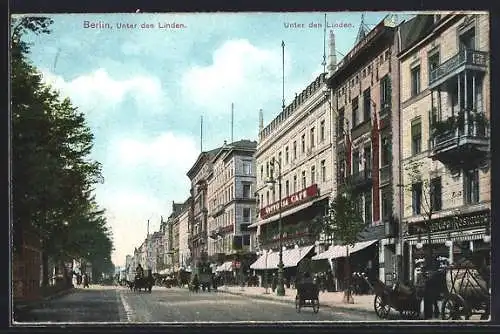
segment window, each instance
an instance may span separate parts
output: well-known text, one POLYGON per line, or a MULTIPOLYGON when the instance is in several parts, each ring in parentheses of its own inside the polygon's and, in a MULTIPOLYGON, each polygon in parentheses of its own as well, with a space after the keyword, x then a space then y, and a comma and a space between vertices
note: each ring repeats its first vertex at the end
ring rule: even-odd
POLYGON ((261 179, 264 179, 264 168, 262 164, 261 167, 261 179))
POLYGON ((322 160, 320 164, 321 168, 321 178, 322 182, 326 182, 326 169, 325 160, 322 160))
MULTIPOLYGON (((242 240, 243 246, 249 246, 250 244, 250 235, 248 234, 246 234, 242 236, 242 240)), ((245 231, 247 230, 245 229, 244 231, 242 228, 242 232, 245 231)))
POLYGON ((352 100, 352 126, 355 127, 358 123, 358 106, 358 97, 357 97, 352 100))
POLYGON ((323 142, 325 139, 325 122, 323 119, 320 123, 320 142, 323 142))
POLYGON ((459 46, 460 50, 474 50, 475 48, 475 30, 476 29, 472 28, 462 33, 459 38, 459 46))
POLYGON ((266 177, 269 177, 270 175, 270 167, 269 162, 266 162, 266 177))
POLYGON ((306 172, 304 171, 302 171, 302 189, 305 189, 306 187, 306 172))
POLYGON ((294 193, 297 192, 297 175, 294 175, 293 180, 293 191, 294 193))
POLYGON ((389 110, 386 110, 391 107, 391 99, 392 101, 391 92, 391 80, 389 75, 385 75, 380 82, 380 92, 381 102, 380 100, 381 108, 381 112, 383 113, 389 110))
POLYGON ((365 122, 370 120, 371 116, 371 95, 370 88, 369 88, 365 90, 363 94, 363 111, 364 117, 363 121, 365 122))
POLYGON ((430 184, 430 188, 431 212, 439 211, 442 210, 442 190, 441 177, 436 177, 431 180, 430 184))
POLYGON ((343 136, 344 132, 344 125, 345 119, 344 112, 344 108, 342 108, 339 110, 338 125, 338 132, 337 136, 343 136))
POLYGON ((364 216, 365 224, 370 225, 372 224, 372 196, 371 191, 369 191, 365 193, 364 200, 365 200, 364 205, 364 216))
POLYGON ((281 150, 278 154, 278 162, 281 167, 282 164, 282 154, 281 150))
POLYGON ((311 128, 310 133, 310 143, 311 141, 310 147, 313 148, 314 148, 315 144, 315 128, 313 128, 315 127, 311 128))
POLYGON ((289 149, 287 145, 285 148, 285 163, 288 164, 289 162, 289 149))
POLYGON ((266 200, 266 205, 269 205, 270 203, 270 196, 269 191, 267 191, 266 196, 267 202, 266 200))
POLYGON ((411 69, 411 95, 412 97, 418 95, 420 92, 420 66, 417 66, 411 69))
POLYGON ((392 213, 392 195, 389 189, 385 190, 385 188, 382 192, 381 196, 382 198, 381 202, 382 206, 382 217, 383 221, 387 221, 389 220, 392 213))
POLYGON ((360 162, 360 157, 359 150, 354 150, 352 154, 352 163, 353 175, 359 172, 360 162))
POLYGON ((275 192, 276 194, 275 189, 275 188, 273 188, 272 191, 272 202, 273 204, 276 200, 275 197, 276 199, 275 192))
POLYGON ((422 146, 421 125, 421 120, 417 120, 412 122, 411 128, 412 148, 412 155, 416 155, 422 151, 422 146))
POLYGON ((302 152, 303 153, 305 153, 305 146, 306 148, 305 139, 305 134, 303 134, 301 138, 302 152))
POLYGON ((297 143, 295 140, 293 143, 293 159, 296 159, 297 157, 297 143))
POLYGON ((260 206, 261 208, 264 207, 264 197, 262 193, 261 195, 260 202, 260 206))
POLYGON ((371 147, 369 146, 365 146, 364 151, 364 168, 365 172, 370 172, 372 166, 371 147))
POLYGON ((249 184, 243 184, 243 198, 251 198, 251 185, 249 184))
POLYGON ((466 171, 464 174, 464 185, 465 203, 468 204, 479 203, 479 174, 478 170, 473 170, 471 171, 466 171))
POLYGON ((286 180, 285 185, 285 196, 289 196, 289 180, 286 180))
POLYGON ((428 58, 429 74, 439 66, 440 59, 440 55, 439 52, 436 52, 432 53, 428 58))
POLYGON ((381 166, 383 167, 391 164, 391 154, 392 149, 391 145, 392 145, 390 137, 383 137, 382 139, 381 152, 381 166))
POLYGON ((250 208, 243 208, 242 212, 243 218, 243 222, 245 223, 249 223, 250 221, 250 208))
POLYGON ((315 184, 315 166, 311 166, 311 184, 315 184))
POLYGON ((421 213, 422 195, 422 182, 418 182, 412 185, 412 214, 414 215, 418 215, 421 213))
POLYGON ((251 175, 251 163, 249 162, 243 162, 243 169, 244 175, 251 175))

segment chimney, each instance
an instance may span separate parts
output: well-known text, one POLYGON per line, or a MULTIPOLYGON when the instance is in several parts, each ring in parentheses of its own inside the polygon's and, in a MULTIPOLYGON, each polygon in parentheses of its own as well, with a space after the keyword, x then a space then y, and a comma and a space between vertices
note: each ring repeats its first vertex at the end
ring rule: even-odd
POLYGON ((329 60, 328 71, 329 75, 332 75, 334 71, 335 72, 337 64, 336 53, 335 40, 335 36, 333 30, 330 30, 329 43, 329 60))

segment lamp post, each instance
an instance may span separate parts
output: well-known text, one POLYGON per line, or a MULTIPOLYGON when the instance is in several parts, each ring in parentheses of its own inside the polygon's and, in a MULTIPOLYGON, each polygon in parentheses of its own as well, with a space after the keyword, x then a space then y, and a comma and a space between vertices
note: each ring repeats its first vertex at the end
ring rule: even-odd
POLYGON ((283 266, 284 268, 283 259, 283 244, 282 213, 281 215, 282 207, 282 190, 281 177, 282 179, 281 170, 281 163, 273 157, 270 163, 271 167, 271 176, 267 183, 272 188, 276 182, 274 178, 274 166, 277 165, 278 167, 278 173, 277 180, 278 184, 278 188, 279 208, 278 206, 279 214, 279 252, 278 275, 277 289, 276 292, 277 296, 284 296, 285 294, 283 278, 283 266))

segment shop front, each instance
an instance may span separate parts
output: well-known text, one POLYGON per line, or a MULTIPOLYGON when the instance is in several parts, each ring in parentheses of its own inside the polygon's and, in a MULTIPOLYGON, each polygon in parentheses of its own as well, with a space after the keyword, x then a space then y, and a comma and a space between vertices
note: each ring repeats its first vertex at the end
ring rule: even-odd
POLYGON ((411 282, 415 283, 427 258, 434 261, 446 262, 447 265, 452 265, 467 260, 481 261, 490 262, 490 246, 489 226, 491 218, 489 209, 480 212, 442 217, 431 220, 431 223, 423 221, 410 223, 408 226, 408 235, 405 241, 408 252, 408 273, 411 282))

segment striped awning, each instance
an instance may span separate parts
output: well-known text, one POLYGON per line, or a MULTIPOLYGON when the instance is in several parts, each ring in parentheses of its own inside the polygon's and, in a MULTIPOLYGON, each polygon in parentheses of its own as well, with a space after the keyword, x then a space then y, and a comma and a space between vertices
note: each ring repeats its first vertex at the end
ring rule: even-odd
MULTIPOLYGON (((339 258, 347 256, 347 251, 346 246, 341 246, 337 245, 329 248, 328 250, 313 257, 312 256, 312 260, 319 260, 339 258)), ((349 250, 349 254, 352 254, 361 250, 377 242, 379 240, 371 240, 369 241, 357 242, 354 246, 348 246, 349 250)))
POLYGON ((228 272, 232 271, 232 262, 230 261, 226 261, 228 262, 225 262, 216 268, 216 272, 228 272))
MULTIPOLYGON (((449 239, 456 242, 465 241, 480 240, 484 237, 485 233, 484 229, 480 230, 471 231, 463 232, 457 232, 451 233, 449 237, 445 234, 431 235, 431 244, 443 244, 449 239)), ((416 245, 418 242, 418 237, 413 237, 406 240, 410 245, 416 245)), ((424 233, 420 238, 421 244, 427 244, 428 242, 427 237, 424 233)))
MULTIPOLYGON (((289 249, 283 251, 283 262, 284 268, 296 267, 299 262, 313 249, 314 245, 302 247, 297 248, 289 249)), ((279 252, 276 251, 269 254, 261 255, 249 268, 256 270, 277 269, 279 262, 279 252)))

